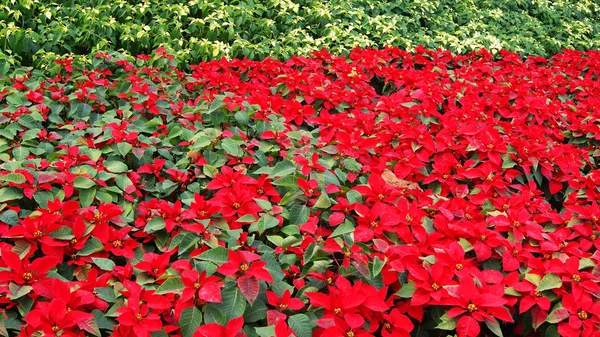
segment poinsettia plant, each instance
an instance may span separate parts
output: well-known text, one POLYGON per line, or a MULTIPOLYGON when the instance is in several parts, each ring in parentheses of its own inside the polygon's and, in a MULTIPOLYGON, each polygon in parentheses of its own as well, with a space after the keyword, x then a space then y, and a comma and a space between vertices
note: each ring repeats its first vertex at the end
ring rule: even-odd
POLYGON ((97 54, 91 67, 63 60, 46 72, 29 68, 14 69, 0 79, 5 87, 0 94, 0 336, 227 336, 296 337, 323 336, 598 336, 599 326, 600 168, 600 53, 565 50, 549 59, 504 52, 497 59, 485 50, 463 55, 418 48, 414 54, 390 47, 382 50, 356 49, 346 58, 320 52, 283 61, 218 60, 194 65, 186 74, 163 49, 131 59, 114 52, 97 54))

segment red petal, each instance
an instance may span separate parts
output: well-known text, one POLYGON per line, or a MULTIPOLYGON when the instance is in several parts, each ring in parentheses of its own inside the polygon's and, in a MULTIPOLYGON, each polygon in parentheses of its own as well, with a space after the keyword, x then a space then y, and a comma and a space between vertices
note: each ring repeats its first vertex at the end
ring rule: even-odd
POLYGON ((238 287, 242 293, 242 295, 249 301, 247 302, 253 303, 256 299, 258 295, 260 288, 259 280, 253 276, 243 276, 238 279, 237 283, 238 287))
POLYGON ((344 221, 346 215, 340 212, 334 212, 329 218, 328 220, 330 225, 332 226, 336 226, 340 224, 344 221))
POLYGON ((204 284, 204 286, 199 290, 198 297, 203 300, 207 302, 220 303, 222 300, 221 295, 221 291, 220 287, 217 283, 213 282, 209 282, 209 283, 204 284))
POLYGON ((286 321, 284 320, 288 317, 286 315, 276 310, 268 310, 267 313, 267 325, 275 325, 279 322, 282 321, 286 321))
POLYGON ((243 317, 239 317, 233 319, 227 323, 225 330, 225 337, 235 337, 242 329, 244 324, 244 320, 243 317))
POLYGON ((458 320, 456 329, 459 336, 472 337, 477 337, 480 331, 480 327, 478 322, 470 316, 463 316, 458 320))
POLYGON ((153 309, 161 309, 163 310, 168 309, 172 307, 172 303, 165 297, 158 295, 151 295, 147 300, 147 306, 153 309))
POLYGON ((536 330, 544 323, 548 315, 548 312, 539 308, 540 307, 536 307, 531 310, 532 319, 532 325, 535 331, 536 330))
POLYGON ((359 328, 360 327, 364 324, 364 319, 361 315, 349 313, 344 315, 344 318, 346 322, 350 328, 355 329, 359 328))

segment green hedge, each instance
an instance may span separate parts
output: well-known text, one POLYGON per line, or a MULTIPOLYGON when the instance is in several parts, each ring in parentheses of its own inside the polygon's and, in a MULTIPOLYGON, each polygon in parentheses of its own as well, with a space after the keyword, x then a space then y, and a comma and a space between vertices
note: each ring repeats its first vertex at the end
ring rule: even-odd
POLYGON ((428 48, 442 47, 460 53, 485 47, 493 52, 503 48, 523 54, 547 56, 565 48, 582 49, 599 49, 600 40, 600 4, 593 0, 397 0, 393 1, 351 0, 324 1, 320 0, 152 0, 142 1, 108 0, 67 1, 9 0, 0 6, 0 44, 5 58, 14 64, 42 66, 58 56, 69 54, 87 56, 99 50, 123 50, 133 55, 147 53, 161 45, 173 52, 182 64, 226 56, 259 59, 269 56, 279 59, 326 48, 335 53, 345 54, 353 47, 379 47, 391 45, 410 50, 421 43, 428 48))

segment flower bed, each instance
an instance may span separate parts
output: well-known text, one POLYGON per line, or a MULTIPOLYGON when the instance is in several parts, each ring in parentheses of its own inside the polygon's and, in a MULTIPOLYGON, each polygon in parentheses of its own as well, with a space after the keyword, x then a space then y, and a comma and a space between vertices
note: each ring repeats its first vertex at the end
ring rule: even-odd
POLYGON ((52 1, 11 0, 0 5, 0 72, 5 58, 11 63, 42 68, 58 58, 69 56, 85 59, 99 50, 127 51, 131 55, 150 52, 158 46, 169 46, 180 66, 223 57, 261 60, 267 57, 287 59, 294 55, 303 55, 326 48, 337 54, 346 54, 354 47, 382 48, 389 45, 411 50, 420 44, 433 49, 440 47, 462 54, 485 47, 494 54, 503 49, 526 55, 552 55, 565 48, 584 50, 600 48, 600 4, 594 0, 519 1, 492 0, 480 1, 428 0, 383 1, 349 0, 328 1, 308 0, 234 0, 168 0, 129 1, 125 0, 86 0, 52 1))
POLYGON ((537 56, 525 60, 505 51, 497 61, 485 50, 462 56, 419 48, 414 54, 391 48, 383 50, 356 49, 346 59, 321 52, 284 61, 213 61, 192 66, 189 74, 176 69, 172 57, 161 50, 130 62, 113 53, 97 54, 91 70, 63 59, 51 75, 22 68, 3 78, 6 88, 0 92, 0 237, 0 336, 237 336, 239 330, 249 336, 442 336, 449 335, 597 336, 600 319, 598 254, 600 158, 600 56, 597 51, 581 52, 566 50, 548 60, 537 56))

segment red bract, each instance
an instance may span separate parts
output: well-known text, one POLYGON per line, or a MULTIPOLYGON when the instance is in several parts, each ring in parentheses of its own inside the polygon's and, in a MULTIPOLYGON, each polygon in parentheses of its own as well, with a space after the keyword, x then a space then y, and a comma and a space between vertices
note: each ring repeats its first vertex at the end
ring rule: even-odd
POLYGON ((194 333, 193 337, 244 337, 246 336, 241 330, 244 324, 244 320, 242 316, 229 321, 224 327, 216 323, 207 324, 199 327, 194 333))

